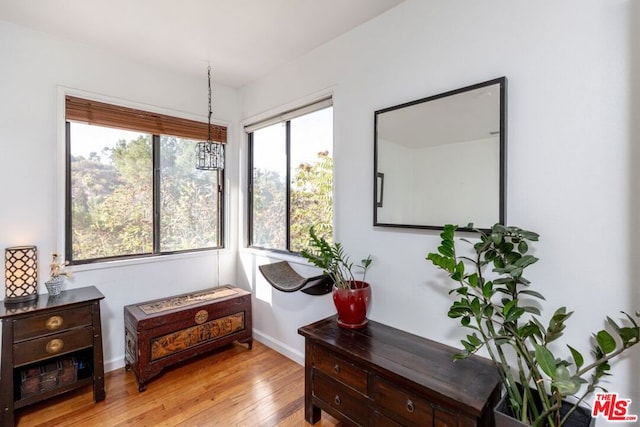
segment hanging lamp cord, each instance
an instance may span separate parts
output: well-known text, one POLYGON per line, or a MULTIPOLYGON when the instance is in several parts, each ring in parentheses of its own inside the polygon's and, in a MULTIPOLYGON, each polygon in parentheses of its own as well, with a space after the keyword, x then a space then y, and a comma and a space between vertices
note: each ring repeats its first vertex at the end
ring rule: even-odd
POLYGON ((211 66, 208 66, 208 137, 207 142, 211 143, 212 142, 211 137, 211 128, 212 106, 212 99, 211 78, 211 66))

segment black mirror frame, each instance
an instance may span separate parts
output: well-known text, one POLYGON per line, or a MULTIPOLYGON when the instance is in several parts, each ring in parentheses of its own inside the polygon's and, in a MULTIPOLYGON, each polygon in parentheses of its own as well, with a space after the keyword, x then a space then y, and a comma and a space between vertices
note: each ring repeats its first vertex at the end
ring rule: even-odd
MULTIPOLYGON (((378 170, 378 116, 383 113, 454 95, 492 85, 499 84, 500 88, 499 129, 500 133, 499 142, 499 215, 498 222, 506 225, 507 157, 507 78, 503 76, 498 78, 449 91, 397 105, 374 111, 374 150, 373 185, 373 226, 418 229, 442 230, 445 224, 439 225, 419 225, 384 223, 378 222, 377 208, 382 205, 381 201, 382 188, 379 193, 378 185, 380 174, 378 170)), ((469 224, 458 224, 458 231, 475 231, 474 227, 468 227, 469 224)), ((486 232, 491 231, 486 228, 480 228, 486 232)))

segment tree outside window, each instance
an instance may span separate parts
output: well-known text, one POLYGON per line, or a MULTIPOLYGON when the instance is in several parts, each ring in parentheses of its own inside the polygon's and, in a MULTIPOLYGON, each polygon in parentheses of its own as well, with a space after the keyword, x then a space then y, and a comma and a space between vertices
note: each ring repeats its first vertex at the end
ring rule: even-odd
POLYGON ((331 241, 333 216, 333 161, 332 156, 333 134, 333 107, 326 107, 257 129, 249 133, 251 172, 251 187, 249 203, 251 207, 250 224, 250 246, 298 253, 308 245, 309 229, 312 225, 319 234, 331 241))
POLYGON ((195 250, 220 246, 220 224, 221 190, 218 179, 221 172, 197 171, 194 166, 195 141, 171 136, 157 135, 67 121, 68 145, 68 173, 67 258, 73 263, 91 262, 97 260, 195 250), (154 180, 154 170, 160 171, 154 180))

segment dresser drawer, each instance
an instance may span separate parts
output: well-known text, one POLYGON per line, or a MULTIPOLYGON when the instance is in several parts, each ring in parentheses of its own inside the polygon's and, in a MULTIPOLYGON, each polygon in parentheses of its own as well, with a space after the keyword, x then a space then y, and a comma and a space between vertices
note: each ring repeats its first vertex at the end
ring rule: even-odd
POLYGON ((71 330, 64 332, 14 344, 13 349, 14 366, 19 366, 24 365, 41 360, 75 351, 84 348, 93 346, 93 327, 86 327, 71 330))
POLYGON ((342 358, 326 350, 319 346, 314 346, 313 355, 313 364, 316 369, 367 396, 367 378, 368 374, 366 370, 362 369, 342 358))
MULTIPOLYGON (((434 419, 433 423, 434 427, 445 427, 465 425, 465 419, 462 416, 459 421, 458 415, 452 412, 445 410, 440 407, 434 407, 434 419)), ((467 421, 466 425, 474 425, 473 420, 466 420, 467 421)))
POLYGON ((376 427, 403 427, 403 425, 377 412, 374 413, 373 426, 376 427))
POLYGON ((402 418, 412 425, 431 425, 433 418, 433 408, 431 402, 414 394, 407 390, 384 380, 378 377, 373 377, 372 396, 377 405, 402 418))
POLYGON ((36 316, 24 319, 19 319, 14 322, 14 340, 17 342, 23 340, 78 327, 92 324, 91 308, 88 304, 84 306, 71 309, 58 311, 54 313, 36 316))
POLYGON ((351 389, 321 374, 316 374, 314 379, 313 388, 313 395, 330 407, 355 423, 359 425, 366 425, 368 420, 369 412, 366 399, 351 389))

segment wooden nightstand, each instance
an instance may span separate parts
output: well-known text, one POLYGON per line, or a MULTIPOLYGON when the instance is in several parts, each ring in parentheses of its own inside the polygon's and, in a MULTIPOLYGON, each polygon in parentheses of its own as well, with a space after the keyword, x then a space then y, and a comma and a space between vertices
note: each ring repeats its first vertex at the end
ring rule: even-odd
POLYGON ((11 305, 0 305, 0 319, 2 323, 2 353, 0 387, 1 426, 14 426, 14 410, 89 384, 93 384, 94 400, 98 402, 105 399, 100 307, 100 300, 105 298, 94 286, 64 291, 59 295, 54 297, 44 294, 31 303, 11 305))

